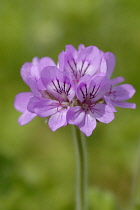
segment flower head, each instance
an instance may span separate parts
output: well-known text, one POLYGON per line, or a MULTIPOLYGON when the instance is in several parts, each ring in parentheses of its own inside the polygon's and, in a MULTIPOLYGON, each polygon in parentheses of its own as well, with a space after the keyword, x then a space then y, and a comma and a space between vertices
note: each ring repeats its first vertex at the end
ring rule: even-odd
POLYGON ((46 117, 51 116, 49 120, 49 124, 50 128, 54 131, 60 127, 64 126, 67 124, 66 115, 72 101, 75 95, 75 87, 70 79, 66 73, 67 72, 62 72, 56 67, 45 67, 42 72, 41 75, 42 81, 46 89, 41 92, 41 97, 39 98, 35 97, 35 96, 31 98, 27 107, 27 108, 30 112, 35 113, 39 116, 42 117, 46 117))
POLYGON ((41 77, 41 72, 44 67, 49 66, 55 66, 55 64, 51 58, 47 57, 46 57, 39 59, 36 56, 34 59, 33 57, 32 63, 28 62, 23 65, 21 69, 21 76, 24 82, 30 87, 31 91, 32 92, 25 92, 17 94, 15 100, 14 105, 15 107, 18 111, 23 113, 18 120, 19 124, 22 125, 23 125, 29 122, 35 117, 38 116, 34 113, 30 113, 32 112, 28 111, 27 106, 29 102, 30 99, 34 96, 39 97, 40 95, 40 91, 44 89, 43 82, 42 84, 41 77))
POLYGON ((115 106, 127 108, 135 108, 135 104, 126 102, 129 99, 134 95, 135 89, 129 84, 116 85, 124 81, 123 77, 118 77, 114 79, 110 79, 115 67, 115 56, 109 52, 105 53, 94 46, 85 47, 84 45, 80 45, 77 51, 72 45, 67 45, 66 50, 60 53, 58 57, 58 67, 51 58, 45 57, 40 59, 36 58, 33 59, 32 63, 25 63, 21 69, 21 75, 24 81, 30 87, 30 92, 26 92, 17 94, 14 105, 17 110, 22 113, 18 121, 20 125, 28 123, 36 116, 42 117, 44 118, 49 117, 48 124, 52 131, 54 131, 59 128, 68 124, 73 124, 79 127, 80 130, 88 136, 90 136, 95 128, 98 121, 105 123, 111 122, 114 118, 114 112, 116 112, 115 106))
POLYGON ((114 118, 114 114, 112 110, 108 105, 104 104, 103 98, 104 96, 109 90, 111 86, 110 80, 105 76, 104 75, 100 75, 96 74, 93 78, 91 76, 87 75, 81 78, 81 79, 77 87, 76 93, 77 99, 77 105, 69 109, 67 116, 68 123, 77 125, 80 129, 83 132, 88 136, 90 136, 95 128, 96 126, 96 120, 101 121, 99 122, 107 123, 111 122, 114 118))

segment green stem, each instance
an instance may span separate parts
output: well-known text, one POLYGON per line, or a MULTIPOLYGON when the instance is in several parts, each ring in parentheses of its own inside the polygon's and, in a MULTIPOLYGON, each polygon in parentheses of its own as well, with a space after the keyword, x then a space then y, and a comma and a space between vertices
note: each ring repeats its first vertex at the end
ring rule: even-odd
POLYGON ((73 129, 76 154, 77 170, 77 176, 76 197, 76 210, 87 210, 87 167, 86 150, 86 142, 84 136, 76 126, 73 126, 73 129))

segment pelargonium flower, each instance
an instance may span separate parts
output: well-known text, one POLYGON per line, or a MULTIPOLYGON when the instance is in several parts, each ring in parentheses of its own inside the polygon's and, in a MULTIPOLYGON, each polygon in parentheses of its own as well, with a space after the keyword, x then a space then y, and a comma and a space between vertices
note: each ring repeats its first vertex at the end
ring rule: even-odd
POLYGON ((115 63, 115 57, 113 53, 109 52, 104 53, 103 51, 99 50, 96 46, 92 46, 86 47, 83 45, 79 45, 79 47, 77 51, 72 45, 67 45, 66 48, 66 50, 60 53, 58 59, 59 62, 58 62, 60 70, 68 72, 71 76, 74 82, 77 83, 80 79, 82 77, 85 75, 88 75, 93 76, 97 73, 102 73, 100 72, 107 74, 107 76, 110 76, 112 73, 114 69, 115 63))
POLYGON ((82 132, 84 132, 87 136, 91 135, 96 126, 96 120, 101 121, 99 122, 107 123, 111 122, 114 118, 114 114, 112 110, 108 105, 104 104, 103 98, 104 96, 109 90, 111 86, 111 83, 107 76, 97 74, 92 78, 91 76, 87 75, 83 77, 82 77, 77 87, 76 94, 77 99, 76 104, 77 105, 69 109, 67 116, 68 123, 73 124, 78 126, 82 132))
POLYGON ((42 117, 46 117, 51 116, 48 123, 50 128, 54 131, 59 128, 66 125, 67 124, 67 120, 66 118, 67 112, 69 109, 73 99, 75 95, 75 87, 71 79, 66 72, 62 72, 56 67, 51 66, 53 67, 46 67, 42 70, 41 74, 41 78, 43 83, 45 87, 45 89, 42 93, 42 97, 38 98, 36 97, 32 97, 29 102, 27 108, 30 112, 35 113, 39 116, 42 117))
MULTIPOLYGON (((53 60, 51 58, 47 57, 46 57, 39 59, 37 57, 33 58, 32 63, 28 62, 23 65, 21 69, 21 76, 24 81, 30 88, 30 89, 34 89, 34 94, 36 89, 36 94, 39 94, 39 91, 45 89, 41 80, 40 77, 41 72, 44 67, 49 66, 55 66, 55 64, 53 60)), ((19 117, 18 121, 20 125, 23 125, 29 122, 35 117, 38 116, 34 113, 32 113, 27 110, 27 106, 29 102, 30 98, 31 98, 35 95, 31 92, 24 92, 16 95, 15 101, 14 104, 15 107, 18 111, 24 113, 19 117)))
POLYGON ((54 131, 59 128, 68 124, 73 124, 79 127, 80 130, 88 136, 92 134, 92 132, 95 128, 98 121, 105 123, 111 122, 114 118, 114 112, 116 112, 115 106, 127 108, 135 108, 135 104, 126 102, 129 99, 134 95, 135 91, 132 85, 127 84, 117 85, 125 80, 123 77, 119 77, 111 79, 112 74, 114 70, 116 60, 114 55, 109 52, 105 53, 94 46, 84 47, 84 45, 80 45, 77 51, 72 45, 67 45, 66 50, 60 53, 58 57, 58 63, 57 67, 52 58, 46 57, 40 59, 36 58, 33 59, 32 63, 25 63, 21 69, 21 74, 22 78, 29 87, 31 91, 17 94, 14 105, 17 110, 22 113, 18 121, 21 126, 29 122, 35 117, 37 116, 45 118, 49 118, 48 124, 52 131, 54 131))

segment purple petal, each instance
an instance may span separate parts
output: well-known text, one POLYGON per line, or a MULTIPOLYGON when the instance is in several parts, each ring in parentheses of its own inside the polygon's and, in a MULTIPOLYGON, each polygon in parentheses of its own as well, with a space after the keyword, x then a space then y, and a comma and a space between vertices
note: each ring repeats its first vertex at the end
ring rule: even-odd
POLYGON ((42 100, 35 97, 31 97, 27 106, 27 110, 32 113, 35 113, 34 109, 36 104, 40 103, 40 100, 42 100))
POLYGON ((85 49, 85 46, 82 44, 81 43, 78 47, 78 52, 80 52, 80 51, 85 49))
POLYGON ((61 82, 63 78, 63 72, 61 72, 58 68, 53 66, 53 67, 48 66, 50 67, 45 67, 42 72, 41 75, 42 81, 45 87, 48 88, 48 83, 52 83, 50 82, 54 80, 57 78, 59 78, 59 81, 61 76, 61 82))
POLYGON ((75 60, 77 57, 77 50, 71 45, 66 45, 66 52, 65 50, 67 57, 68 57, 72 59, 74 58, 75 60))
POLYGON ((64 71, 65 70, 64 66, 65 64, 65 53, 63 50, 58 56, 58 66, 61 71, 64 71))
POLYGON ((29 62, 26 63, 22 66, 21 71, 21 76, 25 83, 28 85, 30 84, 30 78, 31 78, 35 81, 36 81, 40 78, 40 74, 42 69, 47 66, 56 66, 56 65, 52 59, 48 57, 44 57, 40 59, 36 57, 33 58, 31 63, 29 62))
POLYGON ((47 96, 47 92, 45 95, 41 93, 45 93, 46 89, 42 82, 42 80, 40 78, 36 81, 34 81, 31 77, 30 80, 29 85, 32 92, 35 97, 40 98, 45 97, 46 99, 46 95, 48 99, 49 98, 51 97, 47 96))
POLYGON ((111 108, 113 112, 117 112, 117 111, 113 104, 112 103, 112 99, 111 101, 108 97, 104 96, 104 99, 107 105, 111 108))
POLYGON ((106 74, 107 70, 107 64, 105 59, 103 55, 101 62, 100 67, 98 71, 102 73, 106 74))
POLYGON ((109 90, 111 86, 110 81, 106 76, 98 76, 94 77, 90 84, 88 92, 90 96, 90 98, 89 98, 93 103, 97 101, 103 97, 109 90))
POLYGON ((56 66, 55 62, 50 58, 48 57, 45 57, 41 58, 39 62, 39 67, 38 65, 40 72, 44 69, 42 68, 44 68, 48 66, 56 66))
POLYGON ((90 136, 91 135, 93 130, 95 129, 96 125, 96 120, 92 115, 90 112, 87 112, 85 116, 84 124, 80 125, 79 126, 80 130, 87 136, 90 136))
POLYGON ((119 101, 113 101, 112 99, 112 103, 115 107, 116 106, 123 108, 128 108, 135 109, 136 108, 136 104, 134 103, 125 102, 119 101))
POLYGON ((33 94, 30 92, 25 92, 17 94, 15 98, 14 105, 15 109, 20 112, 24 112, 27 108, 27 106, 31 97, 33 97, 33 94))
POLYGON ((116 62, 116 59, 114 54, 109 52, 106 52, 104 55, 104 59, 106 60, 107 68, 107 70, 106 75, 110 78, 114 70, 116 62))
POLYGON ((78 84, 82 83, 86 83, 89 88, 90 83, 92 79, 93 78, 89 75, 86 75, 82 77, 81 78, 78 84))
POLYGON ((78 55, 77 62, 77 69, 78 73, 82 76, 89 74, 89 75, 93 76, 98 69, 100 64, 101 59, 101 55, 100 51, 97 47, 93 46, 91 46, 81 49, 78 55))
POLYGON ((79 84, 76 91, 77 98, 82 102, 85 100, 88 95, 88 91, 90 83, 91 83, 92 77, 90 75, 86 75, 84 76, 80 79, 79 84))
POLYGON ((66 48, 66 52, 65 50, 64 54, 61 54, 59 62, 60 63, 60 67, 61 71, 62 69, 68 73, 71 74, 73 79, 75 80, 77 77, 77 67, 76 65, 78 64, 76 64, 78 53, 76 49, 71 45, 67 45, 66 48), (63 63, 63 67, 62 65, 63 63))
POLYGON ((38 116, 43 117, 47 117, 55 113, 59 112, 62 108, 62 106, 60 106, 59 102, 51 99, 46 99, 40 100, 34 97, 35 98, 31 98, 31 99, 28 106, 28 110, 32 112, 35 112, 38 116))
POLYGON ((31 75, 31 69, 32 63, 27 62, 27 63, 24 64, 21 68, 21 69, 20 73, 22 78, 27 85, 29 85, 29 79, 31 75))
POLYGON ((123 82, 124 80, 124 78, 122 77, 117 77, 111 80, 112 87, 113 86, 123 82))
POLYGON ((31 77, 35 80, 33 81, 38 81, 40 78, 41 70, 42 72, 43 68, 47 67, 48 66, 56 66, 56 65, 52 59, 48 57, 44 57, 40 59, 39 59, 35 57, 32 61, 31 73, 31 77))
POLYGON ((48 123, 51 130, 54 131, 63 126, 67 125, 66 115, 67 113, 67 109, 62 109, 62 110, 56 113, 51 116, 48 123))
POLYGON ((32 64, 30 72, 31 70, 31 78, 35 81, 37 81, 40 77, 39 63, 40 59, 36 57, 32 59, 32 64))
POLYGON ((32 92, 35 97, 41 98, 42 96, 39 90, 39 88, 37 82, 36 82, 30 78, 30 80, 29 85, 32 92))
POLYGON ((64 51, 59 54, 58 58, 58 62, 60 70, 65 71, 69 73, 75 74, 76 73, 76 69, 75 62, 77 58, 77 50, 71 45, 66 45, 66 49, 65 53, 64 51))
POLYGON ((51 94, 57 99, 60 101, 67 101, 67 100, 71 101, 75 95, 75 88, 71 81, 70 80, 67 73, 65 72, 60 71, 57 67, 47 67, 45 68, 44 68, 41 74, 42 80, 44 84, 47 89, 47 91, 51 94))
POLYGON ((109 98, 116 101, 122 101, 130 99, 134 94, 135 92, 135 90, 133 86, 128 84, 122 84, 124 85, 117 86, 112 88, 111 93, 110 95, 109 93, 109 98))
POLYGON ((38 65, 38 64, 40 60, 38 57, 34 57, 32 60, 32 64, 34 65, 38 65))
POLYGON ((27 110, 19 117, 18 122, 21 126, 22 125, 29 123, 31 120, 37 116, 36 114, 32 113, 27 110))
POLYGON ((97 104, 94 106, 93 107, 91 110, 92 114, 92 116, 101 122, 106 123, 107 123, 111 122, 114 118, 114 114, 111 108, 108 106, 107 105, 98 103, 99 104, 97 104))
POLYGON ((67 120, 69 124, 72 124, 77 125, 82 124, 80 123, 84 120, 85 116, 85 111, 83 110, 82 109, 80 106, 74 106, 76 107, 71 107, 68 111, 67 116, 67 120))

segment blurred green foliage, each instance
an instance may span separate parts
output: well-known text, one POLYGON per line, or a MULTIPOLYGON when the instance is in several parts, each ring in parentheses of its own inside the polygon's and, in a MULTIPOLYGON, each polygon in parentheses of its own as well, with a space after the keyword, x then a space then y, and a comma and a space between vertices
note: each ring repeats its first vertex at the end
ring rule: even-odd
POLYGON ((114 197, 108 192, 101 190, 100 190, 96 188, 89 188, 89 210, 102 210, 100 209, 109 210, 120 210, 120 209, 117 204, 117 202, 116 202, 114 197))
MULTIPOLYGON (((20 77, 20 69, 23 63, 30 61, 36 56, 40 57, 47 56, 52 57, 57 63, 57 56, 64 48, 65 44, 72 44, 76 47, 81 43, 87 45, 95 45, 104 51, 111 51, 116 55, 117 61, 115 71, 113 76, 124 76, 127 83, 133 84, 137 90, 137 94, 133 97, 132 101, 137 103, 137 110, 118 109, 115 120, 107 125, 103 124, 99 124, 91 137, 87 138, 88 161, 89 167, 89 184, 94 192, 90 193, 90 210, 115 210, 118 206, 124 209, 129 206, 133 179, 133 171, 135 171, 135 162, 138 144, 140 140, 139 126, 140 122, 140 102, 139 98, 140 92, 139 80, 140 76, 139 66, 140 44, 140 1, 134 0, 79 0, 75 1, 53 0, 33 0, 24 1, 22 0, 0 0, 0 88, 1 92, 0 107, 1 128, 0 135, 0 209, 5 210, 44 210, 48 209, 57 210, 70 210, 74 209, 75 183, 75 156, 70 126, 60 129, 54 133, 50 131, 48 127, 41 118, 36 118, 30 123, 22 127, 17 124, 17 120, 20 114, 14 110, 13 104, 15 95, 19 92, 23 92, 29 90, 20 77)), ((137 182, 134 194, 134 200, 139 203, 140 201, 140 176, 137 176, 137 182)))

